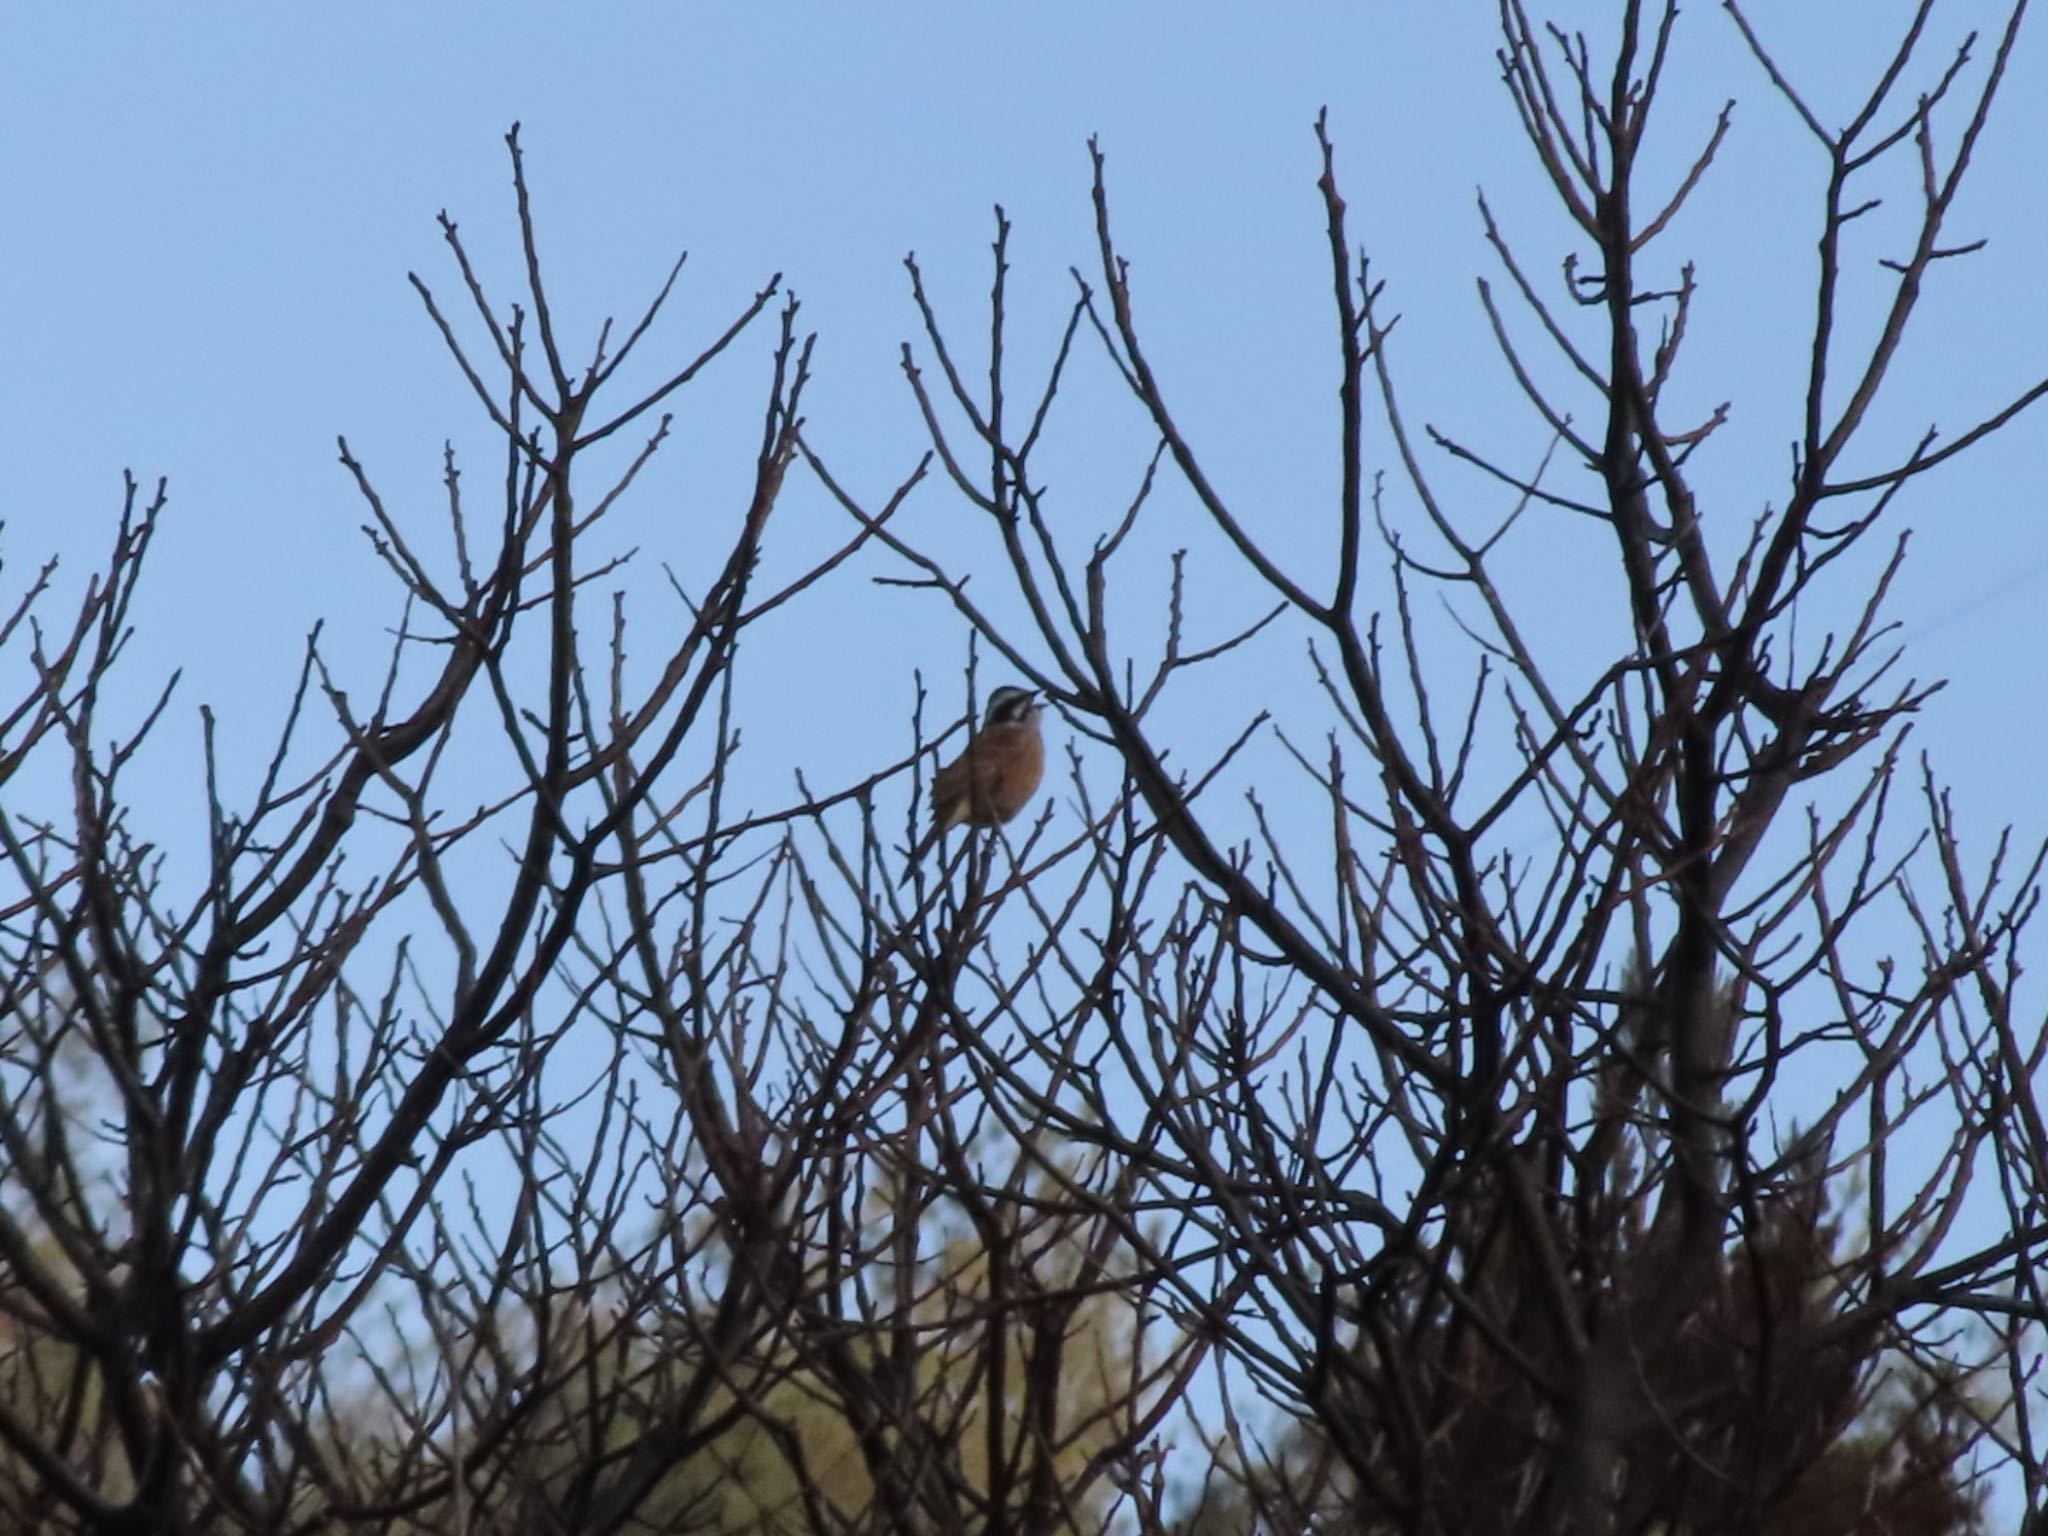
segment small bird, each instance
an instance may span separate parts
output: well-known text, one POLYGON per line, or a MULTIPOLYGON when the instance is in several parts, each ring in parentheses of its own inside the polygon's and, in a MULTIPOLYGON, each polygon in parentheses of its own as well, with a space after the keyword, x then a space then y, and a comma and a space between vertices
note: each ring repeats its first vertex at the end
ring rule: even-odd
POLYGON ((958 758, 936 771, 931 784, 932 818, 930 830, 910 852, 910 862, 916 863, 946 832, 957 826, 994 827, 1012 820, 1032 798, 1043 778, 1044 757, 1039 707, 1031 690, 1005 685, 992 691, 981 728, 975 732, 958 758))

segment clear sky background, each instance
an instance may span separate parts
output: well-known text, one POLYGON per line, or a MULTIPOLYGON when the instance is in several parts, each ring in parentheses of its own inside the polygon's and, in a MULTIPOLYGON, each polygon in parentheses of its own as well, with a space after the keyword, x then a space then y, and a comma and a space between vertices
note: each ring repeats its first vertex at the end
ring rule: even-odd
MULTIPOLYGON (((373 666, 396 608, 333 444, 345 432, 387 496, 433 520, 443 438, 468 451, 473 485, 496 457, 404 277, 409 269, 452 291, 433 215, 447 208, 490 273, 509 277, 514 251, 503 132, 522 121, 551 274, 573 332, 637 307, 678 250, 692 253, 665 356, 684 356, 772 273, 783 272, 821 338, 810 436, 851 484, 879 496, 924 445, 895 357, 915 328, 900 259, 914 249, 964 335, 980 336, 992 203, 1014 218, 1019 346, 1057 333, 1073 265, 1091 261, 1084 139, 1100 134, 1147 336, 1214 472, 1281 539, 1326 528, 1334 369, 1311 119, 1327 104, 1355 224, 1403 317, 1397 355, 1411 416, 1532 463, 1544 440, 1487 344, 1472 279, 1496 273, 1480 240, 1473 193, 1481 186, 1542 273, 1568 249, 1497 80, 1492 6, 1365 3, 1238 6, 1133 3, 796 9, 686 4, 19 7, 10 15, 0 62, 0 443, 10 561, 104 546, 123 468, 171 479, 174 511, 142 613, 154 652, 188 667, 185 703, 211 702, 260 740, 312 617, 373 666)), ((1701 474, 1728 531, 1781 493, 1801 369, 1819 159, 1712 5, 1690 8, 1652 157, 1667 173, 1693 152, 1722 99, 1739 101, 1724 161, 1662 253, 1696 259, 1703 289, 1685 398, 1736 409, 1701 474)), ((1963 466, 1909 491, 1895 514, 1917 545, 1897 602, 1917 673, 1955 678, 1922 730, 1982 829, 2009 819, 2040 832, 2032 743, 2044 695, 2037 651, 2048 544, 2040 519, 2041 423, 2027 421, 1963 466)), ((1959 429, 2048 367, 2037 255, 2047 242, 2048 45, 2026 38, 1955 232, 1993 242, 1966 267, 1940 274, 1888 423, 1959 429)), ((836 590, 868 644, 819 648, 797 632, 779 672, 798 737, 756 749, 824 772, 876 763, 900 743, 910 665, 955 666, 960 634, 938 611, 854 582, 836 590)), ((1842 119, 1909 6, 1870 0, 1758 6, 1758 21, 1825 117, 1842 119)), ((700 496, 738 483, 770 337, 763 331, 684 406, 678 440, 700 496)), ((1121 504, 1150 441, 1126 412, 1078 467, 1067 502, 1121 504)), ((1570 590, 1604 545, 1531 539, 1517 555, 1538 593, 1570 590)), ((679 511, 619 535, 654 559, 682 559, 694 530, 679 511)), ((1501 511, 1498 488, 1444 471, 1479 519, 1501 511)), ((1954 42, 1980 8, 1950 4, 1938 32, 1954 42)), ((806 484, 796 492, 829 534, 843 532, 806 484)))
MULTIPOLYGON (((373 687, 398 605, 333 446, 343 432, 402 517, 437 528, 441 442, 452 438, 481 489, 500 456, 405 279, 409 269, 457 297, 434 215, 450 212, 493 282, 512 277, 516 251, 503 132, 521 121, 549 273, 572 337, 639 308, 678 251, 691 253, 660 361, 688 356, 777 271, 821 337, 808 435, 848 483, 877 501, 926 446, 896 355, 917 330, 901 259, 914 249, 962 337, 981 337, 993 203, 1015 221, 1013 310, 1023 351, 1043 356, 1092 248, 1085 139, 1100 135, 1143 330, 1215 478, 1300 569, 1327 545, 1335 461, 1329 284, 1311 122, 1327 105, 1356 237, 1388 283, 1410 416, 1531 465, 1546 441, 1491 348, 1472 282, 1499 275, 1479 235, 1478 188, 1543 276, 1572 248, 1499 86, 1491 5, 1459 3, 734 5, 613 3, 12 6, 0 35, 0 485, 8 599, 47 553, 63 553, 71 591, 111 538, 122 470, 170 478, 173 509, 139 613, 147 649, 130 663, 135 688, 185 666, 165 770, 197 769, 195 706, 213 704, 234 749, 267 745, 314 619, 354 687, 373 687)), ((1681 398, 1734 413, 1698 470, 1724 542, 1783 494, 1803 372, 1821 158, 1712 4, 1688 8, 1650 161, 1667 181, 1700 145, 1723 99, 1739 103, 1722 162, 1659 252, 1695 260, 1702 289, 1681 398)), ((1900 497, 1891 524, 1915 538, 1894 605, 1915 675, 1952 678, 1918 730, 1980 851, 2005 822, 2037 841, 2048 560, 2041 494, 2048 416, 2036 416, 1900 497)), ((2048 244, 2048 39, 2025 37, 1951 234, 1990 246, 1938 275, 1864 470, 1888 467, 1928 423, 1957 433, 2048 371, 2040 259, 2048 244)), ((964 637, 937 602, 868 583, 880 560, 760 643, 776 706, 753 723, 748 752, 779 793, 797 766, 827 785, 868 773, 902 751, 913 666, 927 667, 954 711, 964 637)), ((754 441, 772 331, 762 328, 681 404, 674 461, 615 543, 682 565, 727 534, 754 441)), ((1845 119, 1911 7, 1893 0, 1753 0, 1754 18, 1825 120, 1845 119)), ((1519 541, 1512 570, 1564 654, 1613 654, 1607 542, 1569 534, 1519 541)), ((1101 434, 1063 442, 1058 502, 1083 521, 1114 518, 1152 445, 1131 414, 1104 411, 1101 434)), ((814 484, 793 478, 771 560, 847 531, 814 484)), ((1868 326, 1890 225, 1877 215, 1856 255, 1848 324, 1868 326)), ((1443 466, 1443 483, 1478 525, 1506 510, 1499 488, 1443 466)), ((166 790, 162 837, 200 846, 197 801, 166 790)), ((935 489, 912 508, 920 534, 946 541, 959 504, 935 489)), ((1942 49, 1990 7, 1954 2, 1936 12, 1942 49)), ((1590 22, 1612 8, 1565 3, 1556 12, 1590 22)))

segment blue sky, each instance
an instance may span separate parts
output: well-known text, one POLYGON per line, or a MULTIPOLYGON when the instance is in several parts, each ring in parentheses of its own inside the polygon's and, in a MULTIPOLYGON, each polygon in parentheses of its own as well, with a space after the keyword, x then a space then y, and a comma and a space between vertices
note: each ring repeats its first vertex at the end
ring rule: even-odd
MULTIPOLYGON (((1234 490, 1298 508, 1318 496, 1331 363, 1311 120, 1327 104, 1355 224, 1404 316, 1399 356, 1414 417, 1531 454, 1542 442, 1486 345, 1471 280, 1489 269, 1473 203, 1479 186, 1545 267, 1564 246, 1496 79, 1490 6, 901 6, 885 13, 686 5, 269 7, 18 8, 0 62, 0 331, 11 363, 0 383, 9 559, 100 546, 124 468, 171 479, 175 513, 144 612, 160 649, 189 665, 189 698, 266 714, 314 614, 345 644, 354 618, 393 616, 332 445, 345 432, 388 495, 434 497, 441 440, 486 456, 489 444, 404 280, 408 269, 447 287, 435 211, 457 217, 487 270, 505 275, 512 251, 503 130, 522 121, 555 288, 574 324, 633 309, 678 249, 692 253, 671 338, 679 351, 781 270, 821 336, 812 437, 858 485, 878 493, 923 446, 894 357, 915 326, 899 261, 914 249, 961 326, 978 329, 993 202, 1011 213, 1021 334, 1051 335, 1068 292, 1066 266, 1090 259, 1084 138, 1103 138, 1121 237, 1137 264, 1140 313, 1193 429, 1234 490)), ((1724 163, 1667 249, 1698 259, 1704 297, 1692 344, 1696 398, 1737 402, 1707 476, 1741 520, 1782 485, 1820 162, 1711 6, 1688 10, 1655 157, 1688 156, 1722 98, 1740 101, 1724 163)), ((1896 519, 1919 537, 1899 606, 1925 670, 1957 677, 1924 733, 1986 821, 2032 816, 2031 777, 2002 770, 2043 700, 2033 669, 1976 666, 1981 657, 2032 647, 2048 549, 2038 514, 2038 428, 2028 425, 1903 500, 1896 519)), ((2048 202, 2036 156, 2048 136, 2048 57, 2027 38, 1958 225, 1993 245, 1935 289, 1895 422, 1955 427, 2023 384, 2048 351, 2048 313, 2029 298, 2048 202)), ((952 642, 849 591, 857 621, 905 642, 791 668, 799 709, 878 749, 900 729, 900 673, 952 642)), ((1767 34, 1823 113, 1841 117, 1905 6, 1833 0, 1767 18, 1767 34)), ((711 454, 719 409, 752 412, 765 336, 685 412, 681 442, 711 454)), ((666 558, 659 530, 635 529, 650 557, 666 558)))
MULTIPOLYGON (((434 215, 455 216, 489 277, 509 277, 515 250, 503 132, 520 121, 552 280, 572 333, 636 310, 680 249, 691 253, 662 356, 686 355, 779 270, 821 336, 809 437, 851 484, 877 500, 925 446, 895 355, 916 330, 901 261, 913 249, 962 334, 980 336, 993 203, 1011 216, 1018 347, 1043 354, 1091 248, 1085 139, 1102 137, 1122 245, 1135 262, 1140 322, 1215 476, 1304 568, 1317 557, 1333 468, 1328 282, 1311 122, 1327 105, 1354 227, 1389 286, 1411 416, 1530 463, 1545 443, 1489 345, 1472 280, 1498 276, 1479 235, 1477 188, 1546 274, 1569 246, 1498 86, 1490 5, 1360 2, 1250 6, 1147 3, 775 8, 692 4, 13 7, 0 53, 0 500, 9 597, 40 558, 61 551, 75 583, 111 537, 122 469, 170 479, 174 506, 143 607, 136 688, 186 665, 168 763, 195 763, 194 706, 215 705, 231 745, 264 746, 315 618, 359 687, 373 684, 398 607, 333 448, 342 432, 404 516, 438 516, 440 443, 452 438, 476 477, 494 472, 491 441, 405 279, 454 289, 434 215)), ((1740 103, 1722 162, 1662 251, 1698 261, 1702 292, 1683 398, 1735 412, 1699 468, 1711 516, 1738 530, 1782 491, 1801 373, 1820 159, 1712 4, 1688 8, 1652 162, 1668 176, 1687 161, 1727 96, 1740 103)), ((1954 678, 1918 731, 1980 848, 2008 821, 2030 842, 2048 831, 2038 792, 2048 548, 2042 501, 2044 418, 2033 419, 1907 492, 1892 517, 1915 541, 1895 605, 1914 674, 1954 678)), ((2037 29, 2022 44, 1954 233, 1991 245, 1938 277, 1883 426, 1893 446, 1932 422, 1957 432, 2048 371, 2038 258, 2048 246, 2048 47, 2037 29)), ((902 748, 912 666, 925 665, 953 710, 964 638, 938 609, 865 582, 834 584, 817 626, 775 631, 759 658, 779 706, 759 719, 749 751, 778 785, 798 766, 826 784, 868 773, 902 748)), ((771 337, 762 329, 684 401, 671 474, 619 542, 685 564, 740 479, 771 337)), ((1890 0, 1758 1, 1757 21, 1824 117, 1839 121, 1910 8, 1890 0)), ((1524 544, 1513 572, 1564 656, 1611 654, 1613 616, 1582 601, 1597 543, 1568 535, 1524 544)), ((1151 443, 1109 405, 1099 431, 1060 444, 1062 506, 1096 519, 1128 495, 1151 443)), ((792 483, 790 537, 844 534, 816 487, 792 483)), ((925 534, 970 551, 936 490, 914 509, 925 534)), ((1481 522, 1505 510, 1497 490, 1442 468, 1481 522)), ((159 809, 172 842, 197 807, 173 796, 159 809)), ((1954 41, 1978 6, 1937 11, 1938 36, 1954 41)), ((1877 283, 1883 214, 1853 276, 1877 283)))

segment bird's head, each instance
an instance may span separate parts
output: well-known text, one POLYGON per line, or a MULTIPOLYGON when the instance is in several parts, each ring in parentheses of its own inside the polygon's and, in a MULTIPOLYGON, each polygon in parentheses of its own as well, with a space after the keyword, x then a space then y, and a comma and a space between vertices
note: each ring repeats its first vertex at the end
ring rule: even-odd
POLYGON ((993 690, 987 703, 984 725, 991 726, 1002 723, 1028 723, 1035 719, 1039 711, 1034 691, 1012 686, 1002 686, 993 690))

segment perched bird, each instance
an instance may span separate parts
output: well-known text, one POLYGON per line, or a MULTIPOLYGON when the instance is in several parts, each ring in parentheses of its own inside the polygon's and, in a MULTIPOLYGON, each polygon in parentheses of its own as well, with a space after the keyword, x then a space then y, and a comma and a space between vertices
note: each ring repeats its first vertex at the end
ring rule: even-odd
POLYGON ((931 784, 932 817, 930 830, 911 851, 910 862, 915 863, 948 831, 957 826, 992 827, 1011 821, 1029 801, 1042 781, 1044 760, 1039 707, 1031 690, 1006 685, 992 691, 981 728, 975 732, 958 758, 936 771, 931 784))

